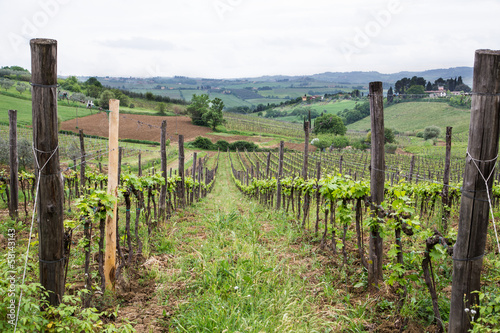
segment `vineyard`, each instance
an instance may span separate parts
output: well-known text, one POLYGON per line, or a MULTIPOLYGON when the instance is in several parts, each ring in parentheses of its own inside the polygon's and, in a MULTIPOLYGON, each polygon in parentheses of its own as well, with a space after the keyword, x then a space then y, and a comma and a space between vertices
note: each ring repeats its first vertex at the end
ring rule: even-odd
MULTIPOLYGON (((500 188, 497 165, 500 116, 498 110, 500 52, 478 50, 467 150, 451 153, 452 127, 447 125, 445 153, 426 157, 385 153, 383 82, 370 82, 370 150, 309 151, 310 123, 282 125, 247 116, 227 115, 228 127, 238 131, 266 132, 280 138, 279 151, 185 151, 184 134, 176 134, 178 141, 174 149, 167 140, 167 120, 158 118, 159 126, 119 114, 119 99, 109 99, 107 139, 85 136, 83 128, 73 135, 58 133, 57 102, 56 40, 34 39, 30 42, 32 53, 32 131, 17 127, 17 110, 9 110, 9 133, 1 126, 0 217, 0 245, 6 254, 1 259, 0 330, 18 332, 357 332, 490 332, 499 330, 500 245, 496 225, 500 188), (136 133, 154 128, 160 129, 159 145, 119 145, 119 118, 130 119, 136 133), (284 138, 301 140, 304 152, 286 150, 284 138)), ((97 127, 107 127, 102 120, 97 127)))
MULTIPOLYGON (((412 327, 418 331, 423 323, 432 324, 435 319, 447 316, 452 260, 449 253, 456 238, 454 222, 447 226, 443 225, 443 213, 449 210, 454 221, 461 191, 458 182, 464 170, 459 158, 451 158, 453 185, 449 186, 449 205, 443 205, 442 161, 399 155, 387 155, 385 197, 382 208, 385 213, 384 221, 375 221, 370 215, 369 152, 347 150, 309 153, 307 160, 302 152, 283 153, 281 178, 279 176, 280 152, 253 152, 219 153, 211 157, 207 154, 190 163, 193 167, 180 174, 171 168, 166 179, 153 167, 143 168, 139 151, 121 149, 136 160, 136 167, 124 168, 120 177, 119 216, 120 222, 117 234, 117 284, 131 287, 130 276, 138 276, 137 265, 158 257, 152 253, 176 253, 169 241, 159 247, 152 246, 156 233, 171 229, 170 225, 190 205, 202 200, 213 188, 220 161, 231 171, 225 174, 249 200, 271 208, 279 208, 286 219, 289 228, 297 233, 295 244, 314 246, 314 255, 329 261, 319 280, 339 279, 334 283, 322 284, 321 293, 316 297, 330 303, 328 293, 337 293, 346 288, 351 293, 363 295, 370 290, 366 275, 368 263, 366 252, 369 232, 374 223, 382 226, 385 243, 384 272, 386 286, 377 300, 383 304, 374 308, 372 316, 383 310, 396 329, 412 327), (165 208, 166 225, 161 218, 161 187, 166 185, 165 208), (305 159, 307 163, 307 177, 302 177, 305 159), (435 302, 439 311, 432 310, 435 302)), ((107 176, 99 171, 99 163, 87 164, 84 180, 78 170, 83 157, 79 156, 78 163, 64 172, 64 202, 66 237, 65 279, 75 292, 79 290, 104 290, 103 259, 103 239, 104 221, 115 199, 106 194, 107 176)), ((35 201, 35 174, 23 171, 18 178, 22 193, 24 214, 19 214, 26 224, 35 201)), ((490 232, 487 249, 486 278, 495 281, 499 273, 495 258, 494 235, 490 232)), ((338 330, 368 328, 366 319, 357 323, 347 317, 334 325, 338 330)), ((81 297, 83 309, 90 309, 102 301, 98 293, 83 293, 81 297)), ((7 207, 9 185, 4 174, 1 197, 7 207)), ((41 319, 22 327, 37 329, 50 323, 41 319)), ((494 284, 485 286, 484 298, 494 305, 490 290, 494 284)), ((234 223, 234 217, 228 213, 215 223, 234 223)), ((121 318, 120 330, 132 330, 133 325, 121 318)), ((500 195, 500 187, 496 181, 492 191, 496 200, 500 195)), ((28 305, 37 289, 25 292, 28 305)), ((172 327, 180 327, 183 318, 174 317, 172 327)), ((183 153, 169 149, 167 155, 173 158, 183 153)), ((95 322, 89 330, 104 327, 104 323, 95 322)), ((224 269, 229 272, 239 264, 235 262, 224 269)), ((351 304, 345 297, 338 304, 351 304)), ((246 282, 239 282, 239 288, 245 288, 246 282)), ((87 157, 97 153, 88 149, 87 157)), ((77 319, 69 326, 82 324, 77 319)), ((385 320, 378 325, 388 325, 385 320)))

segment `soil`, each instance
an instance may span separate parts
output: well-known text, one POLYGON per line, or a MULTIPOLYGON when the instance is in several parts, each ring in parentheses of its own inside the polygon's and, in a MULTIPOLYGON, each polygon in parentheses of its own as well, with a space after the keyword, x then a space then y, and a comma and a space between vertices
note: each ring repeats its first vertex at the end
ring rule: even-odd
MULTIPOLYGON (((201 136, 209 138, 214 143, 218 140, 224 140, 230 143, 240 140, 253 142, 260 146, 264 143, 268 142, 273 139, 268 137, 258 136, 228 135, 217 135, 211 129, 207 127, 193 125, 190 118, 186 116, 167 117, 129 114, 121 114, 119 121, 119 139, 132 139, 137 140, 160 141, 161 127, 162 120, 167 120, 167 138, 174 144, 177 144, 179 135, 183 135, 185 142, 193 141, 197 136, 201 136)), ((60 129, 77 133, 81 128, 86 135, 94 135, 104 137, 108 137, 108 118, 105 112, 96 114, 76 119, 69 120, 61 123, 60 129)), ((285 148, 304 151, 304 143, 297 144, 285 142, 285 148)), ((308 150, 313 151, 317 148, 310 145, 308 150)), ((276 144, 268 148, 276 148, 280 146, 276 144)))

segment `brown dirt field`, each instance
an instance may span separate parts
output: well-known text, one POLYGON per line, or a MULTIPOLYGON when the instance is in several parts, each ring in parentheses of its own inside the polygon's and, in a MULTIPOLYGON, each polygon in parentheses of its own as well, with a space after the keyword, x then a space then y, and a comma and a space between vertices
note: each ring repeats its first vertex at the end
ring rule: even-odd
MULTIPOLYGON (((141 115, 137 115, 121 114, 119 120, 119 139, 127 139, 146 140, 160 142, 161 124, 163 120, 167 120, 167 136, 173 143, 178 142, 178 134, 184 135, 185 142, 191 141, 199 135, 205 136, 212 132, 210 128, 192 125, 189 117, 182 116, 180 117, 168 117, 141 115)), ((61 129, 76 132, 80 129, 83 129, 84 133, 90 135, 96 135, 104 137, 108 137, 108 118, 104 112, 78 119, 78 130, 76 127, 77 119, 66 121, 61 124, 61 129)))
MULTIPOLYGON (((253 142, 259 145, 272 140, 272 138, 259 136, 244 136, 240 135, 224 136, 214 134, 210 128, 206 127, 193 125, 190 118, 185 116, 172 117, 150 116, 148 115, 122 114, 119 120, 119 139, 129 139, 155 141, 160 142, 161 124, 163 120, 167 120, 167 136, 173 145, 178 142, 178 135, 184 135, 184 142, 192 141, 198 136, 203 136, 209 138, 214 143, 218 140, 225 140, 231 143, 235 141, 242 140, 253 142)), ((108 137, 108 118, 105 112, 67 121, 61 123, 60 129, 77 133, 79 129, 83 129, 84 133, 88 135, 94 135, 104 137, 108 137)), ((285 143, 285 148, 304 151, 304 144, 285 143)), ((309 145, 310 151, 315 151, 316 147, 309 145)), ((276 144, 270 148, 279 147, 276 144)))

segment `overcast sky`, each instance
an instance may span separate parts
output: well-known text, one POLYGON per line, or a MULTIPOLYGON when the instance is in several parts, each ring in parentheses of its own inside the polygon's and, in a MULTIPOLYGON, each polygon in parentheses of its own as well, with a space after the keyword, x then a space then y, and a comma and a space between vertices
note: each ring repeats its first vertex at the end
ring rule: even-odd
POLYGON ((18 65, 30 69, 30 55, 29 40, 33 38, 52 38, 58 41, 58 75, 115 76, 183 76, 221 78, 252 77, 264 75, 303 75, 334 71, 375 71, 389 73, 461 66, 473 66, 475 49, 500 49, 500 25, 497 18, 500 13, 500 0, 420 0, 416 1, 394 0, 352 0, 348 1, 318 0, 301 1, 245 0, 170 0, 159 1, 116 0, 24 0, 14 1, 0 0, 0 66, 18 65))

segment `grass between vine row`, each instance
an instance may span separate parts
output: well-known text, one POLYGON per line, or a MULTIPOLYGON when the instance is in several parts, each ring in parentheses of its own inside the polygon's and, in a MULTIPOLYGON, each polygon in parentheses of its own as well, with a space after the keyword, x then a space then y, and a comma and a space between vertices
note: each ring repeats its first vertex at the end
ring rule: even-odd
POLYGON ((333 260, 309 242, 303 240, 304 232, 295 221, 284 213, 265 208, 254 201, 243 196, 232 183, 228 159, 222 155, 215 188, 207 198, 191 207, 177 213, 150 241, 151 254, 160 259, 160 264, 152 269, 150 276, 156 279, 156 290, 155 295, 158 305, 167 308, 157 322, 163 329, 185 332, 314 332, 363 331, 373 319, 378 297, 360 295, 353 297, 339 284, 348 280, 352 286, 363 277, 358 265, 353 267, 351 273, 336 266, 333 260))

